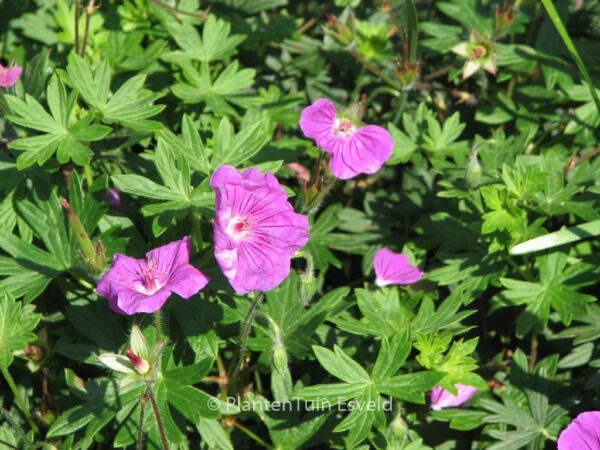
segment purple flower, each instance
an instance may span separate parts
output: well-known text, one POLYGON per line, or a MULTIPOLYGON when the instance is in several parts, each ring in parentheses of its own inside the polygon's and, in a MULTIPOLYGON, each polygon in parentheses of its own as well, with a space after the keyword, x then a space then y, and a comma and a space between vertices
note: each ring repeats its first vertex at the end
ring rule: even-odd
POLYGON ((216 216, 214 226, 215 257, 225 275, 238 293, 247 293, 251 291, 268 291, 279 285, 289 275, 292 256, 307 243, 309 236, 309 225, 307 216, 295 213, 292 206, 288 201, 286 191, 271 173, 264 174, 253 167, 242 172, 230 166, 222 166, 212 175, 210 183, 216 192, 216 216))
POLYGON ((580 450, 584 449, 591 450, 600 450, 600 411, 588 411, 580 414, 569 424, 567 428, 563 430, 559 436, 557 444, 559 450, 580 450))
POLYGON ((300 125, 304 134, 308 137, 314 139, 318 146, 332 155, 330 165, 333 175, 341 179, 347 179, 352 178, 362 173, 371 174, 377 172, 381 167, 391 156, 394 144, 390 134, 386 129, 373 125, 364 125, 353 118, 338 113, 334 104, 329 99, 318 99, 310 106, 304 109, 300 121, 300 125))
POLYGON ((120 191, 116 189, 112 188, 109 188, 106 192, 105 196, 105 200, 109 203, 112 210, 115 211, 121 211, 122 204, 121 202, 120 191))
POLYGON ((210 281, 203 273, 189 264, 190 250, 189 236, 149 251, 144 259, 136 259, 119 253, 115 254, 111 268, 104 275, 98 283, 97 290, 99 294, 108 298, 110 307, 117 312, 129 315, 136 313, 151 313, 160 309, 169 297, 174 293, 183 298, 188 299, 204 287, 210 281))
POLYGON ((0 87, 6 88, 10 88, 15 84, 20 77, 22 73, 22 67, 17 66, 11 67, 5 67, 0 64, 0 87))
POLYGON ((376 282, 377 286, 382 287, 392 284, 411 284, 420 280, 425 273, 411 264, 407 255, 402 253, 396 253, 386 248, 382 248, 375 253, 374 260, 374 265, 376 276, 376 282))
POLYGON ((431 401, 431 406, 433 410, 439 410, 445 408, 459 406, 470 400, 477 390, 477 388, 470 386, 459 384, 455 384, 456 389, 458 390, 458 394, 455 396, 447 390, 438 385, 433 388, 430 395, 431 401))

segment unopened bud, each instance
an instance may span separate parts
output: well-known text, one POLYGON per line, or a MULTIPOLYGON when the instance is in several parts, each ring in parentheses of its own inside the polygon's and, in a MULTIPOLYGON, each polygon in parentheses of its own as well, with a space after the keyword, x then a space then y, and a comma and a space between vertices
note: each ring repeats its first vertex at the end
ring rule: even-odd
POLYGON ((133 365, 135 369, 139 374, 144 375, 148 373, 150 369, 149 363, 144 359, 135 354, 131 349, 127 349, 127 355, 129 359, 133 365))
POLYGON ((109 203, 111 210, 119 212, 122 210, 122 205, 121 198, 119 190, 113 188, 109 188, 106 192, 105 196, 105 200, 109 203))
POLYGON ((61 199, 61 204, 66 211, 67 211, 69 222, 79 244, 81 255, 85 262, 96 272, 102 272, 104 269, 104 252, 100 255, 97 254, 98 247, 95 247, 79 218, 72 209, 70 204, 66 198, 61 199))
POLYGON ((296 253, 295 257, 302 258, 306 261, 306 267, 303 273, 300 273, 298 289, 300 301, 305 307, 311 301, 316 291, 316 281, 314 265, 314 260, 311 253, 305 250, 303 250, 296 253))
POLYGON ((353 14, 349 13, 347 20, 343 21, 331 15, 327 15, 327 17, 329 24, 323 27, 326 34, 330 36, 339 44, 343 46, 348 46, 353 42, 355 34, 355 23, 353 14))
POLYGON ((390 424, 390 429, 395 437, 400 440, 404 439, 409 429, 407 424, 399 413, 390 424))
POLYGON ((313 273, 302 273, 299 278, 299 292, 300 300, 303 305, 308 305, 314 296, 316 292, 316 282, 315 277, 313 273))

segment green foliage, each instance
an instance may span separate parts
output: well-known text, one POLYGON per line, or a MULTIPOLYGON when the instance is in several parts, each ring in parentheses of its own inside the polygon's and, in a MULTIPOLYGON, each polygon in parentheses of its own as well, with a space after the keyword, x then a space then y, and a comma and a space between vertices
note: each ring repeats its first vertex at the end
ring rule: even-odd
POLYGON ((0 5, 0 49, 3 65, 24 67, 16 86, 0 89, 0 444, 12 448, 133 448, 141 432, 143 448, 167 448, 238 449, 519 449, 554 449, 559 435, 573 418, 600 405, 600 308, 598 304, 600 199, 598 5, 594 2, 387 1, 187 0, 27 1, 7 0, 0 5), (308 216, 311 240, 292 261, 290 275, 261 300, 236 377, 233 368, 251 298, 235 293, 214 259, 215 194, 209 179, 222 164, 273 172, 284 187, 295 210, 308 216), (173 294, 157 317, 119 315, 96 291, 97 280, 118 253, 140 258, 150 249, 190 235, 190 262, 212 279, 200 293, 185 301, 173 294), (330 98, 339 109, 360 108, 362 123, 387 128, 395 147, 381 171, 344 181, 333 179, 328 168, 330 158, 297 126, 303 109, 319 98, 330 98), (373 256, 382 247, 406 254, 426 274, 417 284, 376 286, 373 256), (478 388, 473 398, 457 407, 436 410, 429 393, 436 384, 455 394, 460 384, 478 388), (128 350, 153 367, 138 371, 128 350))
POLYGON ((21 302, 17 302, 10 296, 4 294, 0 303, 0 366, 5 368, 11 365, 13 361, 13 352, 22 349, 29 343, 35 340, 36 336, 33 331, 41 319, 41 315, 37 313, 33 312, 33 308, 29 305, 23 306, 21 302))

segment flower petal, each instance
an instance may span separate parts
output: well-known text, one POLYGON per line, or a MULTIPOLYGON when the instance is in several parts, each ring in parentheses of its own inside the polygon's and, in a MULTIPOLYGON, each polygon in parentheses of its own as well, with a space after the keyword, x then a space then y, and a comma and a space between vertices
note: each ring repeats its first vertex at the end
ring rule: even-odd
POLYGON ((388 161, 392 154, 394 143, 390 134, 385 128, 373 125, 369 125, 364 127, 357 129, 355 133, 344 140, 343 144, 339 150, 333 152, 332 162, 330 166, 333 174, 340 179, 346 179, 351 178, 361 173, 371 174, 379 171, 383 164, 388 161))
POLYGON ((22 73, 22 67, 17 66, 4 68, 0 64, 0 86, 4 88, 9 88, 13 86, 17 81, 20 77, 22 73))
POLYGON ((579 450, 583 449, 594 450, 600 450, 600 411, 589 411, 579 414, 569 425, 569 426, 560 433, 557 444, 558 450, 579 450))
POLYGON ((174 241, 168 244, 156 248, 148 252, 146 256, 148 262, 154 261, 156 265, 155 272, 160 278, 168 279, 171 273, 176 270, 179 266, 187 265, 189 263, 190 253, 190 241, 189 236, 186 236, 178 241, 174 241))
POLYGON ((460 406, 470 400, 478 389, 474 387, 460 384, 456 384, 455 386, 458 392, 456 396, 440 386, 434 387, 431 392, 431 405, 433 410, 439 410, 444 408, 460 406))
POLYGON ((303 110, 300 121, 300 126, 303 132, 306 136, 315 140, 318 146, 323 147, 322 142, 332 135, 336 116, 336 107, 331 101, 325 98, 322 98, 315 101, 314 103, 303 110))
POLYGON ((130 315, 138 313, 152 313, 160 309, 172 294, 168 289, 163 288, 151 295, 147 295, 130 288, 119 290, 117 300, 117 305, 125 314, 130 315))
POLYGON ((209 280, 203 273, 188 263, 187 265, 179 266, 171 275, 168 282, 163 289, 167 289, 185 299, 188 299, 205 287, 209 280))
POLYGON ((396 253, 386 248, 382 248, 375 253, 374 260, 374 267, 377 278, 377 285, 382 286, 390 284, 411 284, 420 280, 425 273, 412 265, 407 255, 402 253, 396 253))

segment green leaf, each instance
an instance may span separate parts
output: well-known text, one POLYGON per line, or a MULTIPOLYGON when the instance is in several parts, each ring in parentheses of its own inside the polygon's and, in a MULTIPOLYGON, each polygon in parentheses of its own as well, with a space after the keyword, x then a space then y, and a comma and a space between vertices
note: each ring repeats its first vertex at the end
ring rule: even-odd
POLYGON ((436 385, 447 375, 443 372, 429 371, 417 372, 390 377, 376 382, 376 386, 379 391, 384 394, 389 395, 395 398, 415 403, 421 404, 425 404, 425 393, 432 389, 436 385))
POLYGON ((225 59, 236 54, 236 47, 245 39, 244 35, 230 35, 231 26, 229 22, 217 18, 211 14, 204 23, 201 38, 193 26, 187 23, 181 24, 173 22, 169 23, 169 31, 178 45, 184 51, 175 51, 166 54, 163 58, 168 61, 177 63, 183 59, 188 59, 197 60, 203 62, 208 62, 225 59))
POLYGON ((391 339, 383 338, 381 342, 381 347, 376 361, 372 371, 371 376, 376 382, 383 379, 393 376, 404 364, 411 351, 412 344, 410 332, 408 327, 402 331, 394 335, 391 339))
POLYGON ((191 386, 183 386, 177 382, 170 381, 167 377, 164 381, 167 391, 167 396, 169 404, 176 409, 187 419, 196 425, 202 418, 216 419, 221 416, 220 412, 218 408, 220 401, 216 398, 198 389, 191 386))
POLYGON ((172 88, 174 94, 187 103, 194 103, 205 102, 210 109, 216 113, 236 115, 235 111, 230 104, 244 107, 248 107, 256 102, 252 94, 251 87, 254 83, 255 69, 239 69, 239 64, 237 60, 230 64, 213 80, 207 65, 202 65, 199 72, 189 65, 184 65, 184 76, 187 82, 175 84, 172 88))
POLYGON ((99 125, 88 127, 92 119, 91 115, 75 121, 70 119, 74 104, 74 96, 67 96, 65 87, 59 77, 54 75, 49 83, 47 91, 47 97, 51 115, 45 110, 39 102, 29 95, 25 95, 25 101, 13 96, 5 96, 6 101, 15 114, 6 117, 15 124, 45 133, 37 136, 21 138, 11 143, 12 148, 23 150, 17 160, 18 169, 24 169, 36 163, 42 166, 56 151, 58 161, 63 164, 71 160, 80 166, 88 163, 93 153, 88 147, 87 142, 101 140, 110 132, 111 128, 99 125), (84 132, 85 127, 89 129, 84 132))
POLYGON ((106 61, 102 59, 93 75, 89 63, 73 52, 69 58, 69 63, 67 67, 67 71, 74 87, 80 94, 86 102, 100 113, 103 122, 111 124, 117 123, 138 131, 159 131, 163 125, 159 122, 147 119, 154 116, 164 109, 164 105, 154 105, 153 103, 160 95, 143 88, 147 75, 139 74, 127 80, 113 95, 109 97, 110 89, 110 70, 106 61))
POLYGON ((351 383, 369 383, 370 379, 369 375, 360 365, 345 354, 341 348, 334 346, 334 351, 318 346, 313 346, 314 353, 322 366, 330 373, 341 380, 351 383))
POLYGON ((38 338, 33 331, 41 319, 41 314, 34 313, 34 306, 23 306, 21 302, 16 302, 12 296, 0 294, 0 365, 5 368, 11 365, 13 358, 13 352, 17 350, 22 350, 31 342, 38 338))

